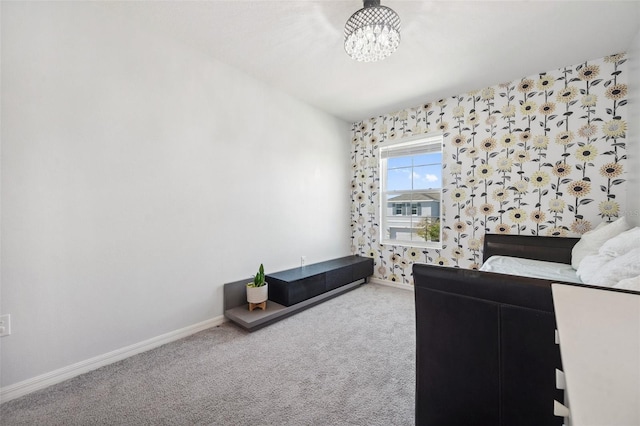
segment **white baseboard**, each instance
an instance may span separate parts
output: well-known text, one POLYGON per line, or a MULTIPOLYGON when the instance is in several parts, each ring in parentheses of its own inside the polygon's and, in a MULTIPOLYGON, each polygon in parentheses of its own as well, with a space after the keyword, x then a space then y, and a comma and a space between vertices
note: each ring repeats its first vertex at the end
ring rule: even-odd
POLYGON ((104 366, 183 338, 203 330, 220 325, 225 321, 225 316, 219 316, 178 330, 177 330, 113 351, 64 367, 24 381, 0 388, 0 402, 3 403, 42 389, 104 366))
POLYGON ((414 291, 414 286, 407 284, 401 283, 375 278, 371 277, 373 278, 369 278, 369 282, 371 283, 383 285, 410 291, 414 291))

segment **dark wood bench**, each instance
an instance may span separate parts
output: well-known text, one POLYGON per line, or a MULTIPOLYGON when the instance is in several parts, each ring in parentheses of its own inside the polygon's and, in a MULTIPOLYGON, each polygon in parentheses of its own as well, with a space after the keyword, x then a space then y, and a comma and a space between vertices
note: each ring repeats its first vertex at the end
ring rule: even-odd
POLYGON ((224 311, 227 318, 248 331, 253 331, 353 289, 366 282, 369 276, 373 275, 374 259, 358 256, 348 256, 265 275, 269 288, 269 298, 265 310, 257 309, 249 312, 245 289, 248 279, 230 283, 224 284, 224 311))

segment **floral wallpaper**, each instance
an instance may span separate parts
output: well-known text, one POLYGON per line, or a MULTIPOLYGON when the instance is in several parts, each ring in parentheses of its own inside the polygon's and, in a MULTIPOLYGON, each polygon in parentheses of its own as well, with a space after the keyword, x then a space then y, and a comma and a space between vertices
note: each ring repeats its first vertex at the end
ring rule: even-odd
POLYGON ((419 262, 475 269, 481 265, 484 233, 542 235, 562 237, 579 236, 603 221, 614 221, 624 210, 627 83, 625 54, 617 54, 440 100, 352 124, 352 253, 375 258, 374 278, 412 285, 411 264, 419 262), (380 244, 378 146, 383 142, 439 131, 443 133, 443 247, 437 250, 380 244))

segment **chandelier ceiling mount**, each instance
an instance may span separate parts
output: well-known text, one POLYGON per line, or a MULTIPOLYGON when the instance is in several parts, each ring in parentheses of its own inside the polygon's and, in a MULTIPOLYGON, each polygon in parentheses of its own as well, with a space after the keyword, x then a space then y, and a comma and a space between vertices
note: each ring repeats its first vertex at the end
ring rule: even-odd
POLYGON ((392 54, 398 47, 400 40, 400 19, 396 12, 385 6, 380 6, 380 0, 364 0, 364 7, 353 14, 346 23, 344 33, 344 45, 346 53, 355 60, 362 62, 371 62, 381 60, 392 54))

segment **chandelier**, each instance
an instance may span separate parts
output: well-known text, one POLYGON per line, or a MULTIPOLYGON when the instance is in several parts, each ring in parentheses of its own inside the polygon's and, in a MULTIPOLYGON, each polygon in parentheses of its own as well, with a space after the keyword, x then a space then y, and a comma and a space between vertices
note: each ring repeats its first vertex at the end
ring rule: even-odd
POLYGON ((400 40, 400 19, 396 12, 386 6, 380 6, 380 0, 364 0, 364 7, 356 12, 350 17, 345 26, 345 52, 354 59, 361 62, 371 62, 381 60, 392 54, 398 47, 400 40))

